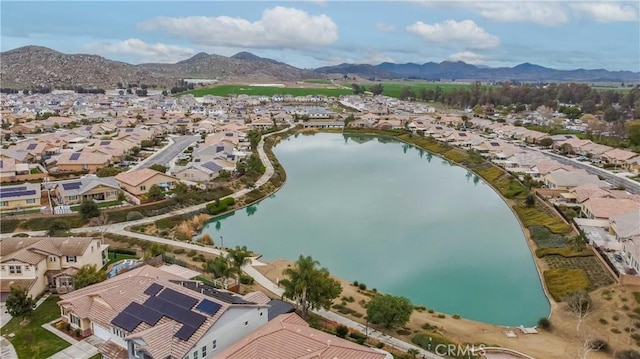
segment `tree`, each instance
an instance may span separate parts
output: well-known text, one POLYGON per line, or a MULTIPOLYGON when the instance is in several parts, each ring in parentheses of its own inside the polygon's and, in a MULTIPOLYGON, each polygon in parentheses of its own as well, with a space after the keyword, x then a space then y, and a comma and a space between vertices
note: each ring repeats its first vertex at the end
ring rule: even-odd
POLYGON ((533 193, 529 193, 526 198, 525 201, 525 203, 527 207, 531 207, 535 206, 535 196, 533 193))
POLYGON ((121 169, 114 167, 103 167, 96 171, 96 175, 99 177, 112 177, 123 171, 121 169))
POLYGON ((376 84, 372 86, 371 87, 370 91, 371 91, 373 95, 379 95, 383 93, 383 85, 381 84, 376 84))
POLYGON ((238 291, 240 288, 240 275, 242 272, 241 267, 251 262, 250 255, 251 254, 248 250, 246 246, 237 246, 233 249, 229 249, 226 257, 229 262, 230 266, 233 267, 238 280, 238 291))
POLYGON ((539 141, 540 146, 547 148, 552 146, 553 144, 553 139, 549 137, 545 137, 539 141))
POLYGON ((19 286, 10 286, 10 292, 6 300, 6 309, 9 314, 13 317, 22 317, 30 314, 33 309, 35 305, 35 301, 28 293, 27 289, 19 286))
POLYGON ((372 299, 367 305, 367 315, 370 322, 381 324, 388 328, 396 326, 402 326, 408 322, 413 311, 413 306, 407 298, 385 294, 374 296, 372 299))
POLYGON ((627 135, 629 140, 632 145, 636 146, 640 146, 640 120, 636 120, 636 121, 629 122, 627 128, 627 135))
POLYGON ((283 298, 295 300, 297 305, 301 305, 302 317, 306 319, 309 309, 322 308, 329 309, 333 300, 339 296, 342 290, 340 283, 334 279, 330 277, 328 270, 325 268, 318 269, 319 262, 315 260, 310 256, 305 257, 300 255, 293 267, 286 268, 282 273, 287 277, 279 282, 284 288, 283 298))
POLYGON ((353 83, 352 86, 354 96, 355 95, 359 95, 363 93, 364 93, 364 88, 360 86, 357 84, 353 83))
POLYGON ((603 115, 603 120, 607 122, 612 122, 617 121, 620 117, 620 113, 611 105, 610 105, 606 107, 606 108, 603 115))
POLYGON ((48 236, 65 235, 66 235, 70 227, 69 223, 67 221, 60 219, 56 219, 52 221, 51 221, 48 227, 47 234, 48 236))
POLYGON ((150 244, 145 253, 145 258, 151 258, 155 257, 159 255, 164 255, 166 251, 164 247, 158 243, 153 243, 151 244, 150 244))
POLYGON ((163 173, 166 173, 167 169, 167 167, 161 164, 154 164, 149 167, 149 168, 156 171, 163 173))
POLYGON ((149 200, 156 201, 164 198, 164 190, 160 186, 153 184, 150 188, 147 194, 147 197, 149 200))
POLYGON ((348 327, 344 325, 338 325, 336 328, 336 336, 340 337, 341 338, 345 338, 349 331, 348 327))
POLYGON ((591 299, 588 293, 584 290, 580 290, 571 294, 567 296, 566 301, 568 310, 574 314, 577 318, 577 325, 576 330, 579 331, 582 320, 587 317, 590 313, 592 305, 591 299))
POLYGON ((411 90, 412 89, 408 86, 405 86, 401 88, 401 89, 399 97, 402 100, 415 99, 416 97, 415 92, 411 90))
POLYGON ((79 213, 81 214, 82 218, 86 220, 91 218, 98 217, 100 214, 100 210, 97 204, 92 200, 86 199, 87 200, 83 200, 79 207, 79 213))
POLYGON ((85 265, 80 268, 73 276, 73 285, 74 289, 78 289, 86 287, 93 284, 101 282, 107 279, 107 272, 99 270, 95 264, 92 265, 85 265))
POLYGON ((104 235, 108 230, 111 223, 108 214, 104 212, 102 212, 99 216, 95 217, 90 220, 90 225, 94 227, 97 227, 98 231, 101 235, 101 238, 103 242, 104 240, 104 235))

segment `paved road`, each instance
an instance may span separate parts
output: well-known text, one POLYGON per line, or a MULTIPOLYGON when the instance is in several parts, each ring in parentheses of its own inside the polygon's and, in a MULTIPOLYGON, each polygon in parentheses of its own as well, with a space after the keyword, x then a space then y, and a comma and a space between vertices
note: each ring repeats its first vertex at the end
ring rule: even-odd
POLYGON ((185 149, 190 145, 197 142, 201 137, 199 136, 179 136, 177 137, 170 137, 173 143, 164 148, 159 152, 158 152, 134 168, 139 169, 147 168, 155 164, 160 164, 168 167, 169 162, 181 153, 185 149))
POLYGON ((549 157, 563 164, 569 165, 586 170, 588 173, 602 176, 608 182, 615 186, 624 186, 628 192, 635 194, 640 194, 640 183, 625 177, 619 176, 610 172, 595 166, 589 163, 579 161, 546 151, 542 151, 534 148, 532 149, 543 153, 549 157))

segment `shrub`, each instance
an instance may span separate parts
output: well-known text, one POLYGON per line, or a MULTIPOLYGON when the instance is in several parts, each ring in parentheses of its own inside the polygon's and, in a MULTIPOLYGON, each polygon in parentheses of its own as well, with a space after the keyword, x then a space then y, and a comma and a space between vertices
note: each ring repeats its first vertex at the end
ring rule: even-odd
POLYGON ((361 290, 366 290, 367 287, 365 283, 359 283, 358 288, 361 290))
POLYGON ((197 254, 196 250, 193 250, 193 249, 189 251, 187 255, 190 257, 193 257, 197 255, 197 254))
POLYGON ((71 326, 70 323, 65 323, 64 328, 65 331, 69 332, 71 330, 71 326))
POLYGON ((254 282, 254 278, 250 276, 245 274, 241 274, 240 277, 240 283, 246 285, 252 285, 254 282))
POLYGON ((565 258, 578 257, 586 257, 594 255, 593 251, 587 247, 552 247, 548 248, 540 248, 536 250, 536 257, 541 258, 550 255, 557 255, 561 256, 565 258))
POLYGON ((338 325, 336 328, 336 336, 340 337, 341 338, 345 338, 349 331, 347 326, 343 325, 338 325))
MULTIPOLYGON (((352 285, 358 287, 359 286, 359 282, 358 281, 354 281, 352 285)), ((640 293, 639 291, 638 293, 640 293)))
POLYGON ((607 352, 609 348, 608 346, 608 342, 602 339, 597 338, 595 339, 594 339, 589 342, 589 346, 595 350, 605 352, 607 352))
POLYGON ((438 316, 437 317, 441 319, 447 318, 446 317, 446 315, 444 314, 438 314, 438 316))
POLYGON ((433 314, 434 312, 434 310, 432 309, 428 309, 428 313, 429 313, 433 314))
POLYGON ((136 211, 131 211, 127 213, 126 217, 126 221, 133 221, 142 219, 144 217, 140 212, 136 211))
POLYGON ((5 219, 3 218, 0 222, 0 233, 9 233, 14 232, 21 222, 21 220, 13 219, 5 219))
POLYGON ((548 318, 544 317, 542 318, 540 318, 538 322, 538 326, 543 329, 549 329, 551 326, 551 322, 548 318))
POLYGON ((461 319, 461 316, 457 314, 455 314, 451 317, 454 319, 461 319))
POLYGON ((544 271, 543 275, 549 291, 556 301, 561 301, 569 294, 582 290, 586 290, 589 284, 588 278, 584 270, 578 269, 558 268, 560 269, 552 269, 544 271))
POLYGON ((75 329, 74 332, 75 337, 79 337, 78 338, 81 336, 81 332, 80 329, 75 329))
POLYGON ((385 344, 383 342, 379 341, 376 345, 376 348, 380 349, 384 348, 385 344))
POLYGON ((52 236, 61 235, 65 233, 71 228, 70 224, 66 221, 61 219, 56 219, 52 221, 51 221, 48 227, 47 234, 47 235, 52 236))
POLYGON ((640 352, 638 352, 634 350, 628 350, 619 352, 615 355, 615 359, 640 359, 640 352))
POLYGON ((615 328, 611 328, 611 332, 616 334, 620 334, 621 332, 619 329, 615 328))
POLYGON ((113 248, 109 248, 109 252, 114 253, 116 253, 128 255, 137 255, 136 250, 128 248, 123 248, 115 247, 113 248))
POLYGON ((183 254, 187 251, 183 248, 175 248, 177 249, 173 250, 173 253, 178 255, 181 254, 183 254))
POLYGON ((400 329, 396 331, 396 334, 399 335, 403 336, 410 335, 411 333, 411 331, 403 329, 400 329))

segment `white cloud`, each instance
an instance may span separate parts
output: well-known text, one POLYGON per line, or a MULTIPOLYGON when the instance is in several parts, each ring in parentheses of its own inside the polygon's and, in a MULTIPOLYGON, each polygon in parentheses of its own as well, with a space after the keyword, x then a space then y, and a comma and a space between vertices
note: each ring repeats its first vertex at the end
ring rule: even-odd
POLYGON ((254 22, 241 18, 234 18, 226 16, 213 17, 195 16, 174 18, 170 17, 160 17, 138 24, 142 29, 149 30, 159 29, 174 35, 185 37, 198 44, 210 46, 217 46, 265 48, 313 48, 331 44, 338 40, 338 27, 328 15, 309 15, 306 11, 278 6, 273 8, 264 10, 261 19, 254 22))
POLYGON ((623 4, 611 2, 591 3, 582 2, 570 4, 571 8, 589 17, 598 22, 606 23, 611 22, 621 22, 638 21, 638 7, 630 4, 623 4))
POLYGON ((395 26, 382 23, 379 22, 375 24, 377 30, 385 32, 390 32, 395 30, 395 26))
POLYGON ((126 56, 134 58, 141 62, 171 63, 183 60, 195 54, 194 49, 160 43, 150 44, 138 39, 132 38, 117 42, 103 42, 88 44, 83 47, 87 50, 101 54, 113 54, 126 56))
POLYGON ((544 25, 556 25, 564 23, 569 20, 565 8, 560 3, 552 1, 539 1, 535 2, 525 1, 497 1, 472 0, 468 1, 427 1, 422 3, 427 6, 452 8, 451 7, 471 10, 479 14, 489 20, 500 22, 534 23, 544 25))
POLYGON ((460 46, 466 49, 480 49, 493 48, 498 46, 500 42, 498 37, 490 34, 471 20, 465 20, 458 22, 454 20, 446 20, 442 22, 434 24, 426 24, 419 21, 407 27, 407 31, 418 35, 425 41, 429 43, 442 44, 449 44, 455 46, 460 46))
POLYGON ((467 51, 455 53, 449 56, 450 61, 462 61, 466 63, 475 64, 485 64, 491 60, 485 56, 473 52, 467 51))

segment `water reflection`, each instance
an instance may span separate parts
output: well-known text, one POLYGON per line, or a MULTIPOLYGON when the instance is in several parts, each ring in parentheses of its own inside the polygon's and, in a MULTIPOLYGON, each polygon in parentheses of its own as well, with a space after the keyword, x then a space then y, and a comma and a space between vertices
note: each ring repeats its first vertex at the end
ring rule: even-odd
POLYGON ((257 206, 255 205, 251 205, 247 207, 246 208, 246 212, 248 216, 250 216, 254 215, 257 211, 257 206))

